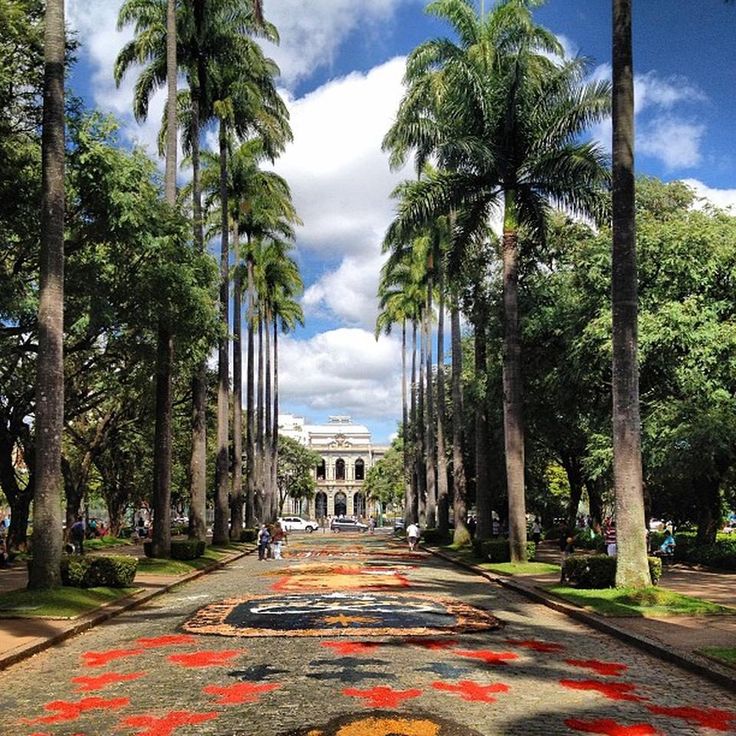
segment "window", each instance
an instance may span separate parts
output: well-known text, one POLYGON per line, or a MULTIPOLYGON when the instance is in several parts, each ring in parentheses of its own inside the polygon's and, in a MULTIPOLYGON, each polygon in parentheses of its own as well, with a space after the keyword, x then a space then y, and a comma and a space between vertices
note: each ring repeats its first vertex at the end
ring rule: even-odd
POLYGON ((316 476, 317 480, 326 480, 326 465, 324 457, 317 466, 316 471, 316 476))
POLYGON ((355 463, 355 481, 361 481, 365 480, 365 464, 362 459, 358 459, 355 463))
POLYGON ((335 480, 345 480, 345 461, 342 459, 337 459, 335 466, 335 480))

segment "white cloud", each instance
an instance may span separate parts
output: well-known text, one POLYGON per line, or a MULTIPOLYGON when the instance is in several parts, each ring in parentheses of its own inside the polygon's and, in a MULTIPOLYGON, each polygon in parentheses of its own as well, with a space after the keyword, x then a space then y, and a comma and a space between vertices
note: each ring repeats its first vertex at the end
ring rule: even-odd
POLYGON ((683 179, 682 181, 689 186, 695 191, 696 196, 721 208, 727 209, 731 208, 736 212, 736 189, 721 189, 713 188, 696 179, 683 179))
POLYGON ((290 87, 311 75, 317 68, 330 67, 341 44, 352 34, 359 31, 363 35, 374 32, 380 24, 391 20, 396 9, 403 4, 420 5, 424 0, 371 0, 367 2, 357 2, 353 0, 319 0, 315 3, 302 0, 266 0, 264 8, 266 17, 278 27, 280 38, 279 46, 265 45, 266 51, 280 66, 283 84, 290 87))
POLYGON ((657 158, 670 170, 693 167, 699 165, 702 159, 700 149, 705 130, 704 125, 675 118, 663 117, 658 118, 643 126, 637 137, 637 143, 639 150, 643 153, 657 158))
POLYGON ((378 286, 380 268, 385 259, 380 255, 365 257, 347 256, 336 270, 327 273, 305 291, 303 304, 307 318, 314 315, 337 319, 343 323, 372 329, 377 315, 377 303, 376 294, 378 286))
POLYGON ((280 391, 286 403, 304 405, 316 412, 339 410, 352 416, 379 419, 399 415, 401 408, 400 343, 396 338, 381 336, 377 342, 372 333, 361 329, 341 328, 317 335, 308 340, 297 340, 287 335, 280 343, 280 391))
POLYGON ((405 174, 390 172, 387 157, 381 150, 382 139, 393 121, 403 90, 404 58, 397 58, 373 69, 366 74, 355 73, 330 82, 301 98, 289 100, 294 140, 277 162, 275 169, 289 181, 297 208, 305 224, 299 235, 300 246, 320 254, 333 256, 345 253, 375 253, 393 214, 394 204, 388 196, 405 174))

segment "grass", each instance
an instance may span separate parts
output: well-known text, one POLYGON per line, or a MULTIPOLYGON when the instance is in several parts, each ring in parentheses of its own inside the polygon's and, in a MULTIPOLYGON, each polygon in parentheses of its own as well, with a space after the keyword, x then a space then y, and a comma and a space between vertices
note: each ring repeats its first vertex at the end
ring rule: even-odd
POLYGON ((657 587, 650 587, 642 590, 619 588, 584 590, 555 584, 546 589, 553 594, 582 607, 605 616, 640 617, 673 616, 732 615, 736 614, 736 609, 726 607, 657 587))
POLYGON ((113 602, 130 595, 138 590, 137 588, 111 588, 105 587, 84 589, 72 587, 64 587, 48 591, 15 590, 3 594, 0 606, 0 617, 72 619, 91 611, 107 603, 113 602))
POLYGON ((85 550, 97 550, 104 549, 108 547, 116 546, 131 545, 132 543, 130 539, 119 538, 107 535, 103 537, 85 540, 84 544, 85 550))
POLYGON ((229 544, 220 546, 208 546, 202 557, 191 560, 174 560, 144 557, 139 559, 138 572, 150 574, 175 576, 188 574, 193 571, 205 568, 233 552, 242 550, 243 546, 239 544, 229 544))
POLYGON ((523 563, 494 563, 490 562, 486 563, 482 563, 478 565, 482 569, 505 575, 524 575, 555 574, 559 576, 560 569, 559 565, 548 563, 534 561, 523 563))
POLYGON ((733 667, 736 667, 736 648, 733 647, 729 648, 714 647, 712 648, 705 648, 700 652, 707 656, 733 667))

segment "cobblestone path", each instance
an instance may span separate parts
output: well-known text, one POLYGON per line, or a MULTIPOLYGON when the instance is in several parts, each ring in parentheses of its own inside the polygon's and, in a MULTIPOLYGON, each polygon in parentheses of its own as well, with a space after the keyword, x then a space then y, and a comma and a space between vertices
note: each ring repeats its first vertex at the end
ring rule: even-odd
POLYGON ((409 555, 405 547, 382 535, 292 535, 283 560, 258 561, 255 554, 175 589, 150 603, 0 674, 0 708, 4 732, 12 734, 159 736, 204 734, 264 736, 445 736, 600 733, 622 736, 736 733, 735 695, 578 624, 561 615, 423 553, 409 555), (488 622, 487 612, 498 618, 502 626, 484 631, 442 631, 435 622, 488 622))

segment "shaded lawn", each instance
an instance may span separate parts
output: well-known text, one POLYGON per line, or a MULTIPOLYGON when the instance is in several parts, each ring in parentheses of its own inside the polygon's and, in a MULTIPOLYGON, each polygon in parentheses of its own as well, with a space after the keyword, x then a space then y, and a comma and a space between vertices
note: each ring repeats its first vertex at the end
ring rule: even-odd
POLYGON ((119 538, 107 535, 103 537, 86 540, 85 539, 84 544, 85 551, 94 550, 100 550, 116 546, 129 546, 133 544, 130 539, 119 538))
POLYGON ((220 546, 208 546, 202 556, 193 560, 173 560, 143 557, 139 559, 138 572, 148 574, 177 576, 187 574, 195 570, 199 570, 221 560, 233 552, 240 551, 249 546, 240 544, 231 544, 220 546))
POLYGON ((546 590, 565 600, 604 616, 637 617, 719 615, 736 615, 736 609, 718 605, 701 599, 660 588, 652 587, 641 590, 626 588, 616 588, 584 590, 561 585, 546 586, 546 590))
POLYGON ((9 618, 45 618, 72 619, 89 612, 103 605, 131 595, 139 589, 134 587, 124 588, 116 588, 102 587, 85 589, 72 587, 62 587, 48 591, 31 591, 23 589, 4 593, 0 605, 0 617, 9 618))
POLYGON ((472 548, 466 545, 458 547, 450 545, 443 548, 446 553, 457 559, 475 566, 482 570, 508 576, 519 575, 559 574, 560 570, 559 565, 549 563, 530 561, 525 563, 497 562, 484 562, 474 555, 472 548))
POLYGON ((729 648, 714 647, 712 648, 706 648, 700 651, 707 656, 733 667, 736 667, 736 648, 733 647, 729 648))

